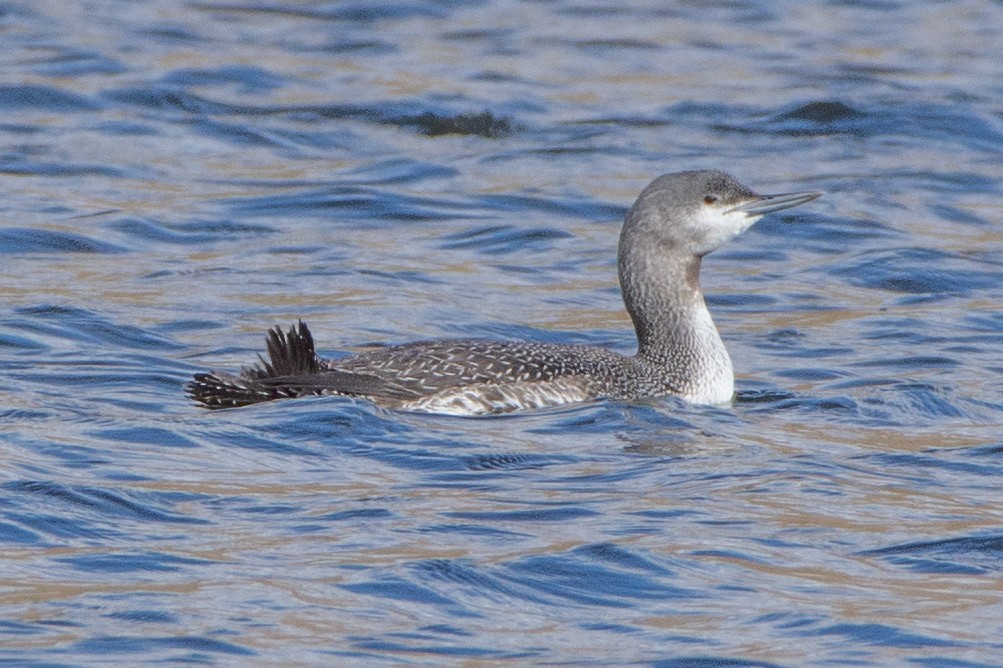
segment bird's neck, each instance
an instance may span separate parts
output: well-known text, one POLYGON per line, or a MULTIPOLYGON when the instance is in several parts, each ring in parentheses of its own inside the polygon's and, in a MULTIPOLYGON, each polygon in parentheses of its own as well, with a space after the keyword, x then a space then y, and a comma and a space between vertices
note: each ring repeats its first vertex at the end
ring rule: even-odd
POLYGON ((619 263, 620 282, 625 304, 634 324, 638 340, 638 352, 636 358, 646 373, 654 375, 665 386, 665 390, 695 403, 725 403, 731 400, 734 390, 733 371, 729 355, 712 320, 699 286, 700 257, 649 244, 641 245, 621 244, 619 263))

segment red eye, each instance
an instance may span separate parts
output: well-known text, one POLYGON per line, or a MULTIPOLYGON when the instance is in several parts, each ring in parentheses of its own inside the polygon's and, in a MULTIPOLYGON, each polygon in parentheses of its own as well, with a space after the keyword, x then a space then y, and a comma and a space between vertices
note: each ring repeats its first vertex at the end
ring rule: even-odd
POLYGON ((707 204, 712 204, 716 202, 717 201, 717 197, 713 195, 708 195, 706 196, 705 196, 703 201, 707 204))

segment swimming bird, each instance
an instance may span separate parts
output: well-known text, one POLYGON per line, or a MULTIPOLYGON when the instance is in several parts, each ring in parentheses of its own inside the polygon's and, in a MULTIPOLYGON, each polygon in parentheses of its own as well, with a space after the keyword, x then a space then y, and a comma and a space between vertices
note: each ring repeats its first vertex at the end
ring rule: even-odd
POLYGON ((761 196, 721 170, 675 172, 658 177, 643 190, 626 215, 619 240, 618 269, 622 297, 637 334, 637 353, 629 357, 603 347, 478 339, 433 340, 386 347, 338 359, 318 358, 311 333, 302 320, 287 331, 272 327, 267 336, 268 359, 242 369, 239 375, 216 372, 196 374, 187 386, 188 394, 207 408, 229 408, 282 398, 322 395, 359 396, 393 409, 461 415, 483 415, 598 400, 631 400, 672 395, 697 404, 727 404, 735 394, 732 362, 708 310, 698 281, 702 258, 746 230, 763 215, 809 202, 822 194, 816 191, 761 196))

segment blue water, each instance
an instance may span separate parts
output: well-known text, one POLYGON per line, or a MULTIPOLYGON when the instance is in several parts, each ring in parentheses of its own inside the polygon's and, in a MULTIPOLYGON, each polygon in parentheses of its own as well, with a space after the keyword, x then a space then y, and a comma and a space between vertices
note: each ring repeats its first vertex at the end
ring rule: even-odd
POLYGON ((1003 665, 1003 113, 1003 5, 999 2, 576 2, 42 2, 0 2, 0 534, 0 661, 6 665, 396 665, 907 666, 965 668, 1003 665), (192 406, 181 388, 193 372, 251 363, 269 326, 307 320, 325 355, 431 337, 484 336, 606 345, 630 354, 634 338, 614 280, 619 221, 639 190, 661 172, 722 167, 760 191, 823 190, 822 200, 768 218, 704 263, 703 286, 738 373, 739 400, 730 408, 693 407, 673 400, 588 405, 498 418, 464 419, 388 412, 359 401, 317 398, 211 413, 192 406))

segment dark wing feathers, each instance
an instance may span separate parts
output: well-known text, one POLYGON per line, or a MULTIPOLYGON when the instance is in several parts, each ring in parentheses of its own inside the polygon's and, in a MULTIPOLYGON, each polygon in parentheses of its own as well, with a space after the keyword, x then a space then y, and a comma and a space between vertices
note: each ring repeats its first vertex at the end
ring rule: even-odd
POLYGON ((316 354, 313 338, 305 323, 301 321, 286 332, 277 326, 269 330, 267 341, 268 360, 259 355, 259 364, 253 367, 245 367, 239 376, 217 372, 196 374, 186 388, 190 397, 209 408, 231 408, 275 399, 317 395, 328 393, 355 396, 369 396, 400 400, 417 398, 417 394, 376 375, 324 369, 316 354))

